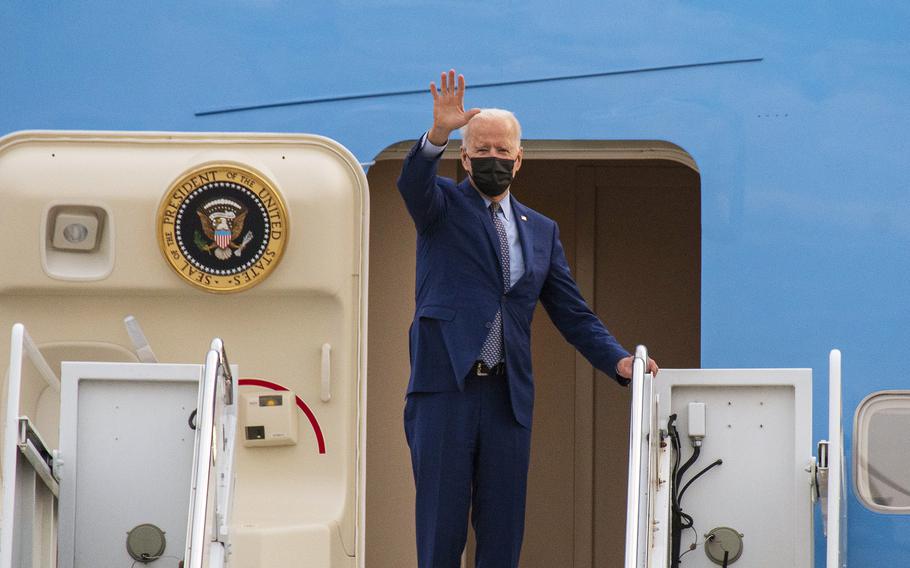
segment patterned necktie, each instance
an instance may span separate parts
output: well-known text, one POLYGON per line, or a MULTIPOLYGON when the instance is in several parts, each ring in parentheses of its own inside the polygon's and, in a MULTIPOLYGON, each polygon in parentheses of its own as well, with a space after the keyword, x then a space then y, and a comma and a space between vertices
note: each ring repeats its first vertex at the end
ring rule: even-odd
MULTIPOLYGON (((496 314, 489 333, 481 350, 481 359, 487 366, 492 367, 503 360, 503 341, 502 314, 500 309, 496 314)), ((511 285, 510 270, 510 258, 508 238, 503 222, 498 216, 500 205, 494 202, 489 206, 492 216, 492 220, 498 236, 502 260, 502 271, 504 286, 504 292, 508 291, 511 285)))

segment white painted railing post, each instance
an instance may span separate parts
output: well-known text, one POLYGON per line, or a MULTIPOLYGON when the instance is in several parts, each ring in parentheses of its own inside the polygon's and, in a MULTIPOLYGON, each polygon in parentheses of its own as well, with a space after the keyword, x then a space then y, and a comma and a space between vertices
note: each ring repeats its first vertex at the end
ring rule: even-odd
POLYGON ((647 366, 648 356, 646 347, 640 345, 636 349, 633 365, 631 413, 629 448, 629 468, 627 494, 627 511, 625 553, 624 568, 637 568, 640 540, 639 528, 641 509, 640 500, 642 458, 641 449, 644 433, 644 406, 647 402, 644 391, 645 385, 644 376, 647 366))

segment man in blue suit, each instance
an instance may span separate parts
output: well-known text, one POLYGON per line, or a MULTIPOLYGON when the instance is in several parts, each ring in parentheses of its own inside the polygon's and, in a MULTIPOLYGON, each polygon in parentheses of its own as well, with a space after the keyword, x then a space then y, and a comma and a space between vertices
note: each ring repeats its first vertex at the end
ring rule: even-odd
MULTIPOLYGON (((411 372, 404 417, 416 485, 416 523, 419 568, 458 568, 466 539, 468 512, 473 502, 472 519, 477 540, 476 567, 481 568, 517 568, 523 533, 534 387, 531 372, 530 331, 534 308, 540 299, 560 333, 596 367, 624 385, 630 381, 633 360, 585 303, 571 274, 555 222, 518 202, 508 189, 521 164, 520 125, 511 112, 495 109, 464 109, 464 77, 451 70, 441 76, 440 91, 429 85, 434 99, 434 124, 406 156, 398 186, 417 231, 416 310, 410 333, 411 372), (461 127, 463 134, 461 158, 469 177, 460 183, 436 175, 438 161, 451 132, 461 127)), ((648 370, 656 374, 657 366, 651 359, 648 370)))

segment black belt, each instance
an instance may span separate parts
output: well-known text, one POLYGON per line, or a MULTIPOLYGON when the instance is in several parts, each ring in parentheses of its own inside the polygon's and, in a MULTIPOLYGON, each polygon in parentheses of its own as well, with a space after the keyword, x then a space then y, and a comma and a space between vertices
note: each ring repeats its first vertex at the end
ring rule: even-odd
POLYGON ((471 371, 474 375, 478 376, 501 375, 505 375, 505 363, 501 362, 491 367, 487 366, 483 361, 478 360, 471 366, 471 371))

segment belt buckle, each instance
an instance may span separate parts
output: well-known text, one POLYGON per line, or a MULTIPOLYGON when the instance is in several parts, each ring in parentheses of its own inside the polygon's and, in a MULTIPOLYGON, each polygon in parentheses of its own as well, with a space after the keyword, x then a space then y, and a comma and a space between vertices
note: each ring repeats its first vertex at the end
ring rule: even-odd
POLYGON ((475 365, 475 375, 478 376, 489 376, 491 372, 484 372, 483 369, 484 364, 482 361, 478 361, 475 365))

